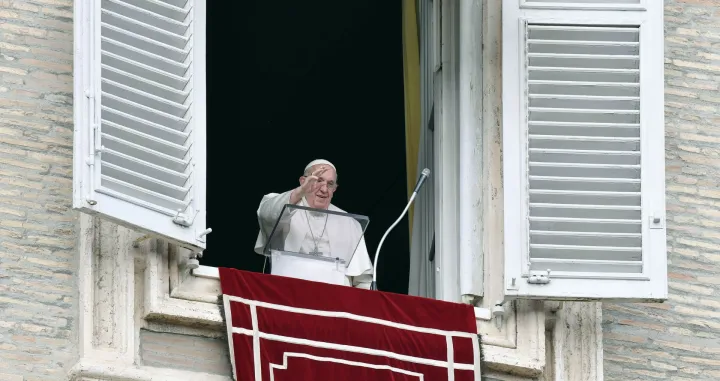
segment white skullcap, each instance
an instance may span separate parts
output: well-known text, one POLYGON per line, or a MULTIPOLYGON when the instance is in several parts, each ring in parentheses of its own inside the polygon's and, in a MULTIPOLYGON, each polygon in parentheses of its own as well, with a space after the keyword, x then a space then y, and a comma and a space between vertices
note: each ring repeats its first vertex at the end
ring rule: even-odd
POLYGON ((306 171, 312 167, 319 164, 323 165, 327 165, 331 167, 336 171, 337 171, 336 167, 330 162, 326 160, 322 159, 317 159, 312 161, 305 167, 305 171, 306 171))

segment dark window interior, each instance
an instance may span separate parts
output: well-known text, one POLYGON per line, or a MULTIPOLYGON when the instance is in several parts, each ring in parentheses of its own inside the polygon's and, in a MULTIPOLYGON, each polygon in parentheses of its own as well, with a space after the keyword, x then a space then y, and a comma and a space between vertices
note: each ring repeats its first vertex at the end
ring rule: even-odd
MULTIPOLYGON (((280 193, 296 187, 305 165, 316 157, 332 161, 338 168, 338 187, 332 203, 346 211, 369 216, 370 224, 366 233, 366 242, 372 259, 382 235, 402 211, 407 199, 405 145, 401 2, 388 0, 320 0, 305 2, 290 0, 246 0, 208 3, 207 64, 208 158, 208 226, 214 230, 208 237, 208 247, 200 263, 204 265, 262 271, 263 258, 252 251, 258 231, 256 211, 263 194, 273 192, 280 193)), ((408 222, 406 217, 385 240, 378 272, 379 289, 407 294, 409 258, 408 222)))

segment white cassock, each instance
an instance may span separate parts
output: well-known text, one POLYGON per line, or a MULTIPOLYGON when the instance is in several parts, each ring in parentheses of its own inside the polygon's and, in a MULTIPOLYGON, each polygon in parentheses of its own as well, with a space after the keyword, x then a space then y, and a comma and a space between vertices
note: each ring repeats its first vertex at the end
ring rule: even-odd
MULTIPOLYGON (((367 249, 360 224, 354 218, 314 213, 294 209, 285 211, 283 220, 279 224, 278 229, 282 229, 285 238, 284 247, 286 251, 304 253, 311 253, 317 251, 324 253, 354 253, 345 271, 345 285, 368 289, 372 280, 372 264, 367 249)), ((255 253, 262 254, 270 234, 285 205, 289 203, 292 190, 281 194, 271 193, 264 196, 257 211, 260 230, 255 246, 255 253)), ((346 213, 330 203, 328 210, 332 211, 346 213)), ((303 198, 297 205, 308 206, 303 198)))

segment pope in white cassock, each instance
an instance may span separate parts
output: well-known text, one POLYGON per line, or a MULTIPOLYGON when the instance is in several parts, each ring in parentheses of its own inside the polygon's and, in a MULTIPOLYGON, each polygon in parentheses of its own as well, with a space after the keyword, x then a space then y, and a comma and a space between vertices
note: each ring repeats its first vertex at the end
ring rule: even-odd
MULTIPOLYGON (((283 230, 285 251, 304 253, 331 253, 335 250, 350 253, 354 252, 345 272, 345 285, 369 289, 372 279, 372 264, 367 249, 360 224, 352 218, 333 218, 326 214, 314 213, 296 209, 286 210, 278 228, 283 230)), ((260 229, 255 246, 255 252, 261 255, 277 220, 286 204, 290 204, 345 213, 330 202, 337 188, 337 168, 327 160, 314 160, 306 166, 304 173, 299 180, 300 185, 296 188, 282 193, 272 193, 265 195, 260 203, 257 213, 260 229)))

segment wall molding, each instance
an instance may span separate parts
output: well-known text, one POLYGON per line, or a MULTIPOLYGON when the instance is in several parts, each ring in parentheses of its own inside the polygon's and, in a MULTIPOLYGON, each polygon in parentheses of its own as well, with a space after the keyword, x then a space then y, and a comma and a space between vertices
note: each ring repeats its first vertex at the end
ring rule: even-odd
POLYGON ((213 327, 221 330, 224 325, 219 306, 219 292, 211 293, 204 292, 203 288, 194 288, 190 285, 183 284, 188 278, 184 272, 183 261, 178 258, 186 259, 188 255, 181 255, 186 250, 171 246, 160 240, 155 240, 155 245, 142 245, 141 249, 146 261, 146 266, 144 272, 144 304, 143 319, 153 321, 157 320, 168 323, 173 323, 185 325, 197 325, 213 327))
POLYGON ((133 364, 135 360, 134 307, 134 261, 130 243, 132 234, 130 230, 108 221, 82 213, 80 217, 79 265, 78 274, 79 304, 79 355, 80 359, 91 358, 108 360, 124 364, 133 364))
POLYGON ((600 302, 564 302, 562 308, 557 311, 557 317, 554 323, 553 338, 553 346, 555 351, 553 372, 555 376, 555 381, 572 381, 576 380, 591 381, 600 381, 604 380, 603 360, 602 311, 600 302))
POLYGON ((183 370, 177 370, 169 368, 160 368, 144 366, 129 365, 122 362, 105 361, 93 359, 83 359, 76 364, 70 371, 69 376, 69 381, 91 381, 102 380, 125 381, 194 381, 198 380, 209 381, 232 381, 232 376, 222 376, 213 374, 183 370))

